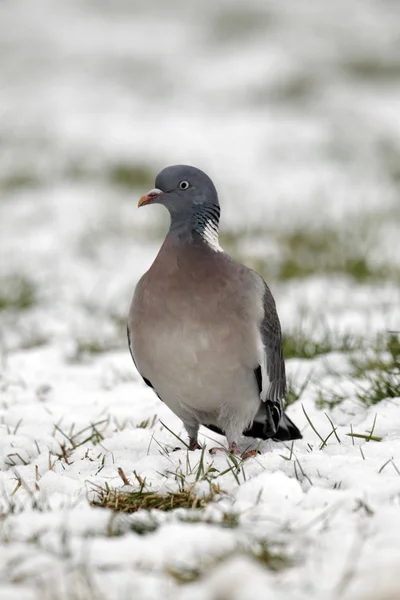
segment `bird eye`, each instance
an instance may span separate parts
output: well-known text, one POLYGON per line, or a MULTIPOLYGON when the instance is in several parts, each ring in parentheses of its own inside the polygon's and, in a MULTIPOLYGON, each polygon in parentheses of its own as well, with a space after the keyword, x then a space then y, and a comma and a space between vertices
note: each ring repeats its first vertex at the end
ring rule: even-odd
POLYGON ((179 186, 181 190, 185 190, 188 189, 189 185, 189 182, 184 180, 180 182, 179 186))

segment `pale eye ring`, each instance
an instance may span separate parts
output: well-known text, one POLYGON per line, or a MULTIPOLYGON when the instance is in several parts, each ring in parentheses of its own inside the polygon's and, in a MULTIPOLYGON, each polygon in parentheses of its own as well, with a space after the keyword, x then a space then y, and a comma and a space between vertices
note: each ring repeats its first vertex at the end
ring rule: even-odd
POLYGON ((179 183, 179 186, 181 190, 185 190, 189 188, 189 182, 185 180, 184 180, 179 183))

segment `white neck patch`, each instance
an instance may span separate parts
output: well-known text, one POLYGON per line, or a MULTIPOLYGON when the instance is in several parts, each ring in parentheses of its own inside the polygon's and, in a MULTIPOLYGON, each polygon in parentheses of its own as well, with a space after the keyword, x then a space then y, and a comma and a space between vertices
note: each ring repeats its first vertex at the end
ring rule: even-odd
POLYGON ((214 251, 219 252, 223 252, 223 250, 219 243, 218 230, 218 226, 215 222, 208 218, 201 235, 204 240, 214 251))

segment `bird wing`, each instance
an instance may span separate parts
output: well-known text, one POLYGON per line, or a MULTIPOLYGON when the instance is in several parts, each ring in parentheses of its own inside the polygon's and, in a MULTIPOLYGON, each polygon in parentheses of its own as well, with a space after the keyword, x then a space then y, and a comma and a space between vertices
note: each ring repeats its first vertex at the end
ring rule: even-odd
MULTIPOLYGON (((130 333, 129 326, 127 326, 127 333, 128 345, 131 356, 134 364, 137 370, 141 376, 146 385, 153 389, 154 391, 154 387, 152 384, 149 380, 141 375, 134 357, 131 342, 131 338, 130 333)), ((161 399, 159 396, 158 397, 161 399)))
POLYGON ((263 353, 263 361, 259 368, 255 370, 255 374, 260 390, 260 398, 266 404, 267 419, 276 432, 278 425, 283 413, 287 391, 285 367, 283 352, 282 337, 281 328, 274 299, 271 292, 265 283, 263 302, 264 314, 260 326, 260 330, 263 353))

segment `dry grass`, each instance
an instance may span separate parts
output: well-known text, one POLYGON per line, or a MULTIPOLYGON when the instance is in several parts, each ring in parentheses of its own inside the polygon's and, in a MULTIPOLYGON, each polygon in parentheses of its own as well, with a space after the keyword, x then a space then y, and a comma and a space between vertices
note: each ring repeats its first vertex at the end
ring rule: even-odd
POLYGON ((98 497, 90 503, 94 506, 107 508, 117 512, 128 513, 133 513, 142 510, 158 510, 168 512, 179 508, 188 509, 200 509, 214 499, 215 494, 213 493, 205 497, 196 497, 191 490, 174 492, 163 494, 156 492, 148 492, 141 490, 137 491, 127 492, 109 488, 98 488, 98 497))

